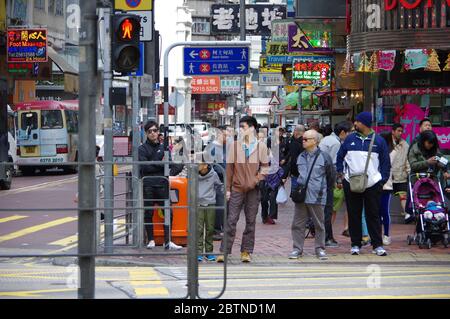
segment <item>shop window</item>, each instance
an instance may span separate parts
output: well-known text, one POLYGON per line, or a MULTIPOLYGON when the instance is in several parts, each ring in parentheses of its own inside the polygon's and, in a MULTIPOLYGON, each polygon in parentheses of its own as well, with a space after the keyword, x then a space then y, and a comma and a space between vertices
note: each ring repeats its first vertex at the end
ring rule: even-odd
POLYGON ((58 16, 64 16, 64 0, 56 0, 55 5, 55 15, 58 16))
POLYGON ((50 14, 54 14, 55 8, 55 0, 49 0, 48 3, 48 13, 50 14))
POLYGON ((34 8, 42 10, 45 10, 45 0, 35 0, 34 3, 34 8))

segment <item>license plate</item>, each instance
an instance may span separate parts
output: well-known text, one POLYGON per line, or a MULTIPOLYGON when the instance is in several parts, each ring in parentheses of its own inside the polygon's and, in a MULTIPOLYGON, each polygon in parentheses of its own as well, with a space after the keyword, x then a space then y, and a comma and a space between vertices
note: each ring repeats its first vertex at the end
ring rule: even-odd
POLYGON ((35 149, 35 147, 33 146, 29 147, 25 147, 25 149, 26 153, 34 153, 35 149))

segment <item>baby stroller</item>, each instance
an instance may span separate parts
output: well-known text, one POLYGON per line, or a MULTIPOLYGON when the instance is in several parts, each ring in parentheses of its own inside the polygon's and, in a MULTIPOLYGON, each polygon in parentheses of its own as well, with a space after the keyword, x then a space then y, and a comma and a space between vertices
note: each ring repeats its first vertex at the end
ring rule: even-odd
POLYGON ((448 245, 449 224, 448 209, 445 204, 444 194, 438 178, 428 173, 410 174, 409 182, 412 210, 414 212, 416 223, 416 230, 413 236, 407 235, 407 244, 410 245, 414 242, 421 248, 430 248, 440 240, 446 248, 448 245), (414 185, 411 181, 415 180, 414 185))

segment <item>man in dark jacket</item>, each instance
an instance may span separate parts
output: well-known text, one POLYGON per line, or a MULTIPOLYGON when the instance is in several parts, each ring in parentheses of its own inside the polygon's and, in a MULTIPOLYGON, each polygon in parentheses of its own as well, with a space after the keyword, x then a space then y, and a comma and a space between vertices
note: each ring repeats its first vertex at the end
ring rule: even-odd
POLYGON ((305 127, 302 125, 297 125, 294 130, 293 135, 288 142, 287 147, 288 153, 287 162, 287 166, 290 170, 291 180, 291 190, 297 186, 297 181, 299 174, 297 164, 297 160, 299 155, 304 151, 302 137, 305 131, 305 127))
MULTIPOLYGON (((169 198, 169 185, 168 181, 164 176, 164 164, 144 164, 140 166, 141 178, 143 178, 143 190, 144 206, 146 207, 158 205, 164 207, 164 200, 169 198)), ((164 157, 164 145, 160 143, 158 138, 159 130, 157 123, 151 120, 146 123, 144 127, 147 137, 146 142, 139 146, 138 153, 138 157, 139 161, 163 161, 164 157)), ((144 222, 149 242, 147 248, 151 249, 155 247, 153 228, 153 216, 154 208, 144 209, 144 222)), ((170 225, 164 225, 164 249, 181 249, 182 247, 177 245, 170 240, 172 218, 173 220, 172 212, 170 212, 170 225)), ((171 175, 177 175, 182 168, 180 165, 170 164, 171 175)))

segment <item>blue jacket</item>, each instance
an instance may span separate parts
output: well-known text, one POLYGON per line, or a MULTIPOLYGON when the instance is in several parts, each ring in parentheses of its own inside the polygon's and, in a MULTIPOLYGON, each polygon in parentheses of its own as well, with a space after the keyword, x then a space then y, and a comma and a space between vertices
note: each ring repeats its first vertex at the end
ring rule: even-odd
MULTIPOLYGON (((337 155, 337 173, 345 173, 345 179, 349 182, 349 176, 355 174, 363 174, 368 154, 369 145, 374 134, 373 132, 367 137, 365 137, 360 133, 356 132, 349 135, 341 146, 337 155)), ((371 187, 380 181, 384 184, 389 180, 391 167, 388 147, 386 141, 381 136, 377 134, 374 143, 367 173, 368 177, 368 187, 371 187)))

